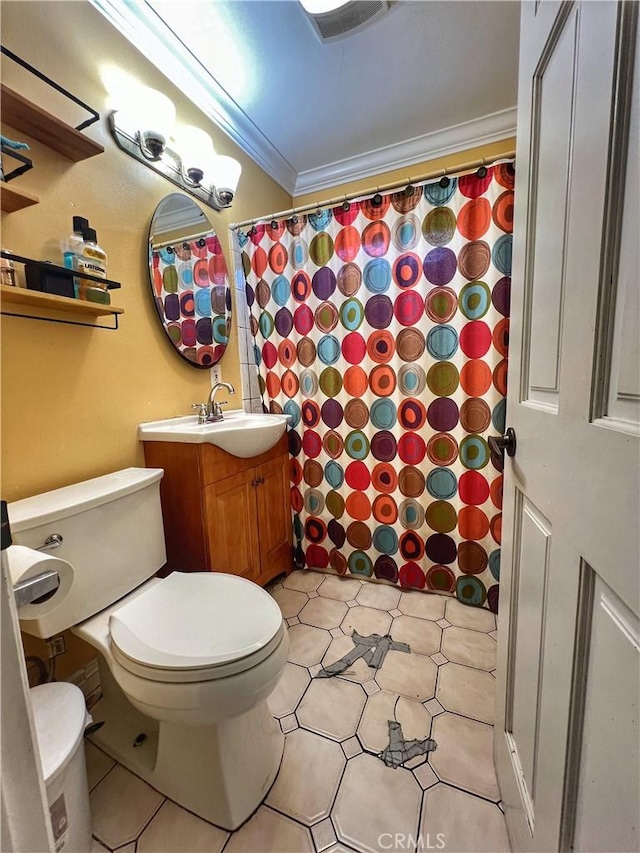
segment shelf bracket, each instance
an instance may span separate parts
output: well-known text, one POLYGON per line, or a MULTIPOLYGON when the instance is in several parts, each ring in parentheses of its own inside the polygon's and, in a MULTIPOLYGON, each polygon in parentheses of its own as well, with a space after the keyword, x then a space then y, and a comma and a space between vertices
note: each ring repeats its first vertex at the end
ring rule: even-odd
POLYGON ((114 321, 114 325, 106 325, 95 323, 90 323, 79 321, 34 316, 29 314, 17 313, 1 310, 0 315, 4 316, 35 320, 60 324, 79 326, 95 329, 112 330, 118 330, 119 326, 119 315, 114 313, 112 316, 114 321))
POLYGON ((10 148, 3 143, 0 147, 2 154, 14 158, 24 165, 17 167, 7 174, 4 174, 4 183, 7 183, 11 180, 23 174, 33 168, 33 163, 29 158, 15 150, 10 148))
POLYGON ((100 117, 99 113, 93 108, 81 100, 16 54, 3 45, 0 45, 0 52, 6 56, 76 104, 89 113, 90 117, 76 126, 75 129, 81 131, 98 121, 100 117))

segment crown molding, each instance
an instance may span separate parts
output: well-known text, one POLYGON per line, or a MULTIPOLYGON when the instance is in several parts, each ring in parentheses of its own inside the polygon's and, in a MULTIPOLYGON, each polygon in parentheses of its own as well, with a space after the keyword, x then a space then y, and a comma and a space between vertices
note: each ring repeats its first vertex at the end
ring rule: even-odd
POLYGON ((392 145, 377 149, 316 168, 298 173, 293 197, 316 191, 326 190, 341 184, 381 174, 385 172, 414 165, 429 160, 461 152, 479 146, 502 140, 515 135, 517 107, 510 108, 392 145))
POLYGON ((297 171, 257 127, 225 90, 186 47, 146 2, 129 3, 124 0, 88 0, 100 13, 214 123, 224 131, 239 147, 287 192, 292 193, 296 183, 297 171))

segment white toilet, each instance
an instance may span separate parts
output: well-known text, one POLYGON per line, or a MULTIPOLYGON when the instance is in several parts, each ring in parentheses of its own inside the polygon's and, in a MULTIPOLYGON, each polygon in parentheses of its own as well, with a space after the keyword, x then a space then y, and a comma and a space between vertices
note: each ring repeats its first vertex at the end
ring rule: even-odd
POLYGON ((39 549, 53 533, 62 537, 62 545, 50 553, 69 562, 74 570, 51 598, 19 610, 22 630, 46 639, 68 628, 99 651, 104 697, 91 709, 94 720, 105 724, 91 738, 120 762, 187 809, 229 830, 235 829, 258 807, 277 774, 285 741, 265 702, 284 671, 288 652, 288 632, 277 603, 262 588, 242 578, 222 573, 173 573, 163 580, 153 577, 166 561, 159 491, 163 470, 131 468, 9 504, 10 527, 16 543, 39 549))

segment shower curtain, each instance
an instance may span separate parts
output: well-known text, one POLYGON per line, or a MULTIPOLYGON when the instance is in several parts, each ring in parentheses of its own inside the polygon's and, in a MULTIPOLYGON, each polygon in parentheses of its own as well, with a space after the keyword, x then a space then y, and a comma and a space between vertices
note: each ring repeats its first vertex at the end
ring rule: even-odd
POLYGON ((259 222, 246 233, 239 232, 256 361, 266 411, 289 413, 293 425, 289 433, 291 496, 297 565, 388 581, 404 587, 454 594, 463 602, 497 611, 501 536, 502 460, 491 453, 486 435, 504 432, 513 210, 514 163, 502 163, 478 172, 366 198, 281 221, 259 222))

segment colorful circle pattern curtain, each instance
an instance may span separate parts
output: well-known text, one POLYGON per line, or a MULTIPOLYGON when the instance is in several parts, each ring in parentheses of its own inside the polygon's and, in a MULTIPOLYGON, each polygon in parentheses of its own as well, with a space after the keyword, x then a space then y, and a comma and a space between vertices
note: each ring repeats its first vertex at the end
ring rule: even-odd
POLYGON ((487 169, 484 178, 476 173, 370 198, 283 221, 255 225, 247 235, 239 233, 256 358, 266 409, 291 415, 290 448, 291 498, 298 565, 387 580, 400 586, 454 594, 465 603, 497 610, 501 536, 502 460, 491 455, 486 436, 504 432, 513 210, 514 164, 505 162, 487 169))

